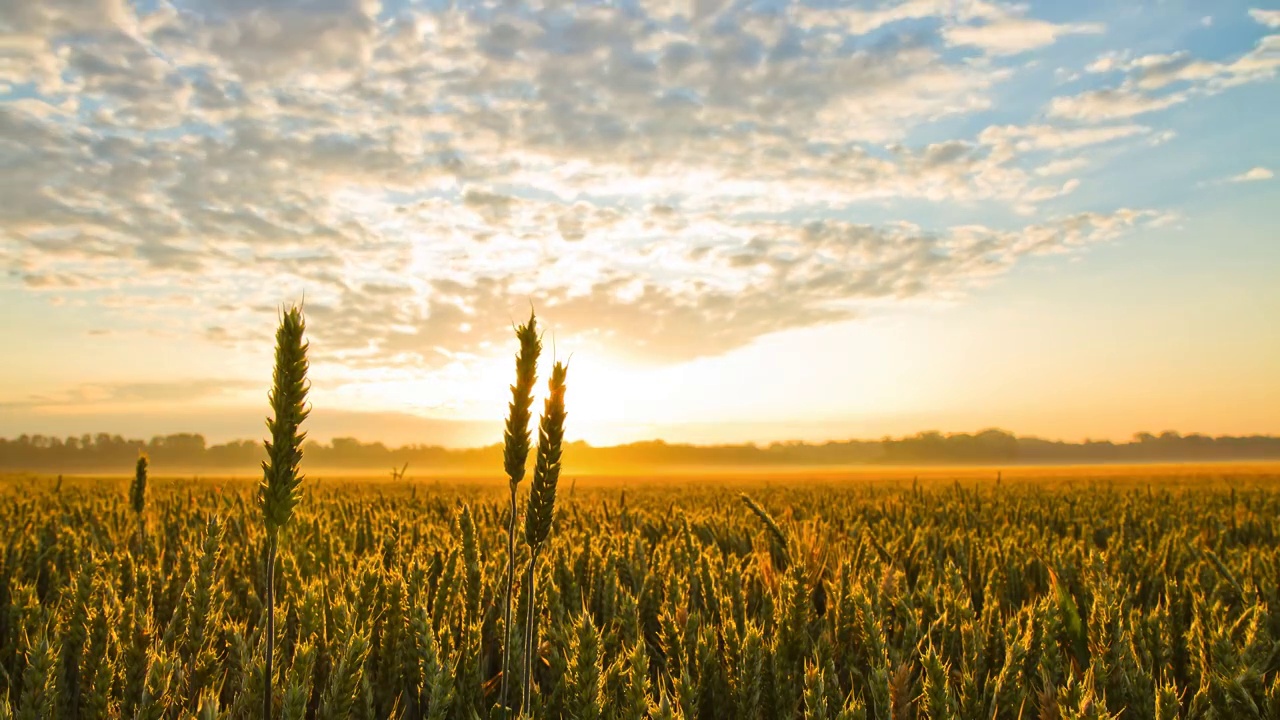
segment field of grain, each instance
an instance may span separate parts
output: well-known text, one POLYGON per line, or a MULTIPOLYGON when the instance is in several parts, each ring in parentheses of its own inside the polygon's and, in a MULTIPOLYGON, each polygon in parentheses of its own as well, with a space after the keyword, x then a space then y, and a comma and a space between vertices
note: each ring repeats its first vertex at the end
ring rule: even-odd
MULTIPOLYGON (((859 718, 1280 717, 1280 560, 1276 469, 1265 466, 1005 469, 998 484, 989 470, 777 471, 768 474, 562 479, 552 532, 537 560, 536 638, 525 714, 541 718, 859 718)), ((151 478, 139 517, 126 478, 9 476, 0 481, 0 519, 7 537, 0 577, 0 717, 259 717, 264 709, 265 538, 255 481, 245 478, 151 478)), ((502 718, 500 699, 508 503, 505 479, 445 478, 392 481, 318 476, 306 480, 290 524, 280 532, 276 565, 272 716, 295 718, 502 718)), ((530 610, 526 579, 515 592, 512 657, 518 659, 530 610)), ((523 569, 529 550, 520 543, 516 566, 523 569)))

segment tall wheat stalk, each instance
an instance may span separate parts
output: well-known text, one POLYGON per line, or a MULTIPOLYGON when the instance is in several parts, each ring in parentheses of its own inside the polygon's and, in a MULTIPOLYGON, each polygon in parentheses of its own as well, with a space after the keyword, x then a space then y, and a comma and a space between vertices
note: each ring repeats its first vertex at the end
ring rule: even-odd
POLYGON ((266 419, 271 438, 264 443, 268 458, 262 463, 263 479, 259 486, 258 501, 262 510, 267 533, 265 568, 266 611, 267 621, 266 629, 263 718, 271 718, 274 638, 274 573, 279 531, 287 524, 301 497, 300 485, 303 477, 299 470, 305 433, 299 427, 311 411, 305 400, 310 387, 306 376, 309 365, 307 357, 309 343, 304 341, 305 322, 301 309, 295 306, 282 314, 276 336, 275 364, 269 400, 273 416, 266 419))
POLYGON ((148 459, 145 453, 140 453, 135 468, 135 476, 130 488, 130 502, 138 523, 138 552, 142 552, 145 545, 145 519, 143 514, 145 506, 148 466, 148 459))
POLYGON ((505 638, 502 663, 501 700, 503 707, 507 709, 510 668, 511 624, 511 610, 514 591, 518 484, 523 480, 531 443, 529 425, 531 417, 532 395, 541 343, 537 330, 536 317, 532 311, 528 322, 516 328, 515 332, 520 348, 515 360, 517 381, 510 387, 512 394, 504 435, 504 468, 509 480, 509 495, 508 559, 503 613, 505 638))
POLYGON ((556 361, 548 385, 548 392, 539 426, 539 443, 526 514, 526 541, 530 548, 528 571, 529 598, 527 605, 524 652, 522 708, 529 708, 531 701, 532 673, 536 642, 536 597, 535 570, 538 553, 549 536, 553 519, 557 485, 561 469, 563 446, 567 366, 556 361))

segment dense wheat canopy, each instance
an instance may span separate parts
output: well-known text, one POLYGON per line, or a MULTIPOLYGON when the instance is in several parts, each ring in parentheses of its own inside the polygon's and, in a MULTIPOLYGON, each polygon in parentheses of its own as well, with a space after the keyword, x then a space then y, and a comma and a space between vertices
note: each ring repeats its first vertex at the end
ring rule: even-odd
MULTIPOLYGON (((585 481, 563 484, 556 503, 555 528, 540 551, 533 703, 535 717, 832 718, 1275 718, 1280 711, 1278 504, 1273 473, 1209 468, 1180 475, 1073 474, 994 479, 805 482, 796 476, 691 485, 659 480, 625 486, 585 481)), ((170 717, 221 706, 221 717, 256 717, 261 711, 264 531, 251 480, 151 480, 146 511, 150 530, 139 548, 126 479, 52 480, 9 476, 0 483, 0 523, 25 530, 9 537, 1 569, 0 706, 20 717, 170 717)), ((487 717, 497 702, 506 560, 506 483, 425 485, 322 478, 307 490, 279 547, 276 711, 282 717, 487 717)), ((514 621, 521 628, 529 608, 521 591, 514 621)))

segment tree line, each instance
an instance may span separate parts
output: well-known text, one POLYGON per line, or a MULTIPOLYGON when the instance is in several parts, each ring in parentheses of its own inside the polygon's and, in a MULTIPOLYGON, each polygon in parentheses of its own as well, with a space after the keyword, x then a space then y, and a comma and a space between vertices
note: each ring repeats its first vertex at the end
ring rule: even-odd
MULTIPOLYGON (((1280 460, 1280 436, 1221 436, 1138 433, 1129 442, 1090 441, 1074 443, 1026 437, 995 429, 974 433, 923 432, 909 437, 815 443, 783 442, 769 444, 694 445, 652 441, 597 448, 580 441, 567 444, 573 467, 578 470, 654 466, 917 464, 1118 463, 1128 462, 1280 460)), ((260 440, 238 440, 212 445, 200 434, 178 433, 141 440, 102 433, 67 438, 25 434, 13 439, 0 438, 0 470, 48 472, 106 471, 131 468, 139 453, 145 453, 157 467, 234 471, 257 469, 264 452, 260 440)), ((312 441, 305 446, 307 464, 316 468, 379 469, 405 465, 423 472, 493 468, 501 460, 501 445, 462 449, 422 444, 389 447, 380 442, 365 442, 352 438, 335 438, 328 443, 312 441)))

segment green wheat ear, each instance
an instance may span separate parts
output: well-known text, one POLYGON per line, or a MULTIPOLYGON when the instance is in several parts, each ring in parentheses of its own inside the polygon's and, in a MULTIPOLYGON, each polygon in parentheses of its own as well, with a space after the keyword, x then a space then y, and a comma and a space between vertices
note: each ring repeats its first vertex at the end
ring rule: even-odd
POLYGON ((787 540, 785 535, 770 513, 746 493, 739 493, 740 498, 752 513, 763 522, 777 548, 781 553, 782 560, 790 565, 790 557, 787 540))
POLYGON ((275 364, 269 400, 273 415, 266 421, 271 438, 264 443, 268 458, 262 463, 263 479, 259 486, 258 502, 262 510, 267 533, 265 568, 266 632, 265 637, 263 719, 271 718, 273 702, 273 662, 275 601, 274 580, 279 529, 286 525, 301 497, 300 484, 304 478, 299 471, 305 434, 299 428, 309 414, 306 398, 310 386, 307 379, 309 343, 304 341, 305 323, 300 307, 294 306, 282 314, 276 336, 275 364))
POLYGON ((307 434, 298 429, 310 412, 305 400, 310 387, 306 377, 309 365, 307 357, 308 343, 304 341, 305 323, 301 309, 295 306, 283 313, 276 335, 275 366, 269 400, 273 414, 266 422, 271 438, 264 443, 268 458, 262 464, 264 476, 259 488, 258 498, 269 536, 274 536, 289 520, 295 507, 301 499, 300 485, 303 479, 298 467, 302 457, 302 444, 307 434))
POLYGON ((560 473, 563 444, 567 366, 556 361, 548 385, 548 396, 544 402, 544 411, 540 422, 538 450, 526 513, 526 540, 530 548, 528 571, 528 587, 529 597, 524 646, 522 710, 531 707, 533 657, 537 646, 536 611, 536 564, 539 551, 549 536, 553 520, 557 484, 560 473))
POLYGON ((147 484, 148 458, 145 453, 140 453, 136 465, 135 472, 135 476, 130 489, 130 499, 132 508, 136 514, 141 514, 145 507, 146 488, 147 484))
POLYGON ((537 331, 536 316, 531 312, 529 321, 515 329, 520 348, 516 358, 516 383, 510 387, 512 394, 504 435, 504 469, 512 486, 518 485, 524 478, 527 458, 531 448, 529 424, 531 418, 532 394, 536 378, 537 361, 541 350, 541 341, 537 331))
POLYGON ((544 403, 544 410, 539 429, 539 444, 526 515, 526 541, 532 547, 541 545, 548 538, 552 524, 558 479, 560 474, 564 432, 567 365, 556 362, 548 384, 549 394, 544 403))

